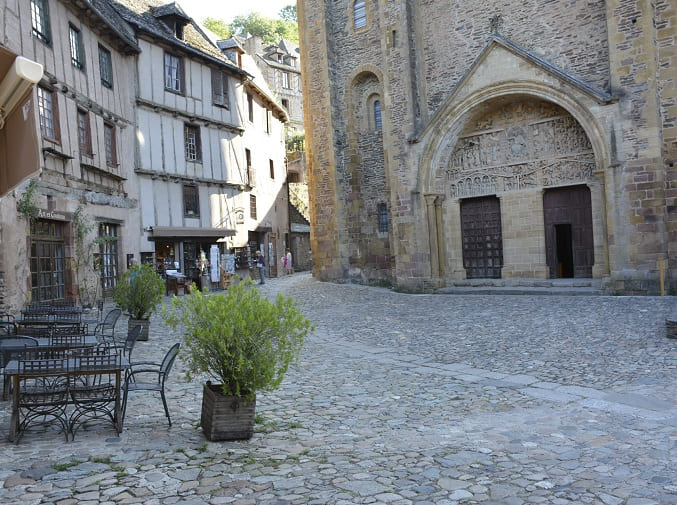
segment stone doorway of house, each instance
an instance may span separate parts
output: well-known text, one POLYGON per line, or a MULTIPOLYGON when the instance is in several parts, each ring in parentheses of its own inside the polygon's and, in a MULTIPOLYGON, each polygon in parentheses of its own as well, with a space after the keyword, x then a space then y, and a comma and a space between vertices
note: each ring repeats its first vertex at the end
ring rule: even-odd
POLYGON ((561 188, 545 189, 543 200, 545 227, 546 257, 550 278, 591 278, 594 257, 591 202, 590 189, 586 186, 574 186, 561 188))
POLYGON ((463 262, 467 279, 488 278, 500 279, 503 261, 500 202, 496 196, 485 197, 465 199, 461 200, 461 224, 463 251, 463 262))

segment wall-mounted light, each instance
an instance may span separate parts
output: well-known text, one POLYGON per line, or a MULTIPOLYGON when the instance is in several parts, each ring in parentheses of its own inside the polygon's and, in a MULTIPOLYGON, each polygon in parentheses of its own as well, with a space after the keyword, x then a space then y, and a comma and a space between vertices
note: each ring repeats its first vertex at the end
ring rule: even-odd
POLYGON ((32 85, 36 83, 42 78, 43 72, 43 65, 23 57, 17 56, 9 70, 0 84, 0 129, 3 128, 5 120, 16 106, 20 100, 32 85))

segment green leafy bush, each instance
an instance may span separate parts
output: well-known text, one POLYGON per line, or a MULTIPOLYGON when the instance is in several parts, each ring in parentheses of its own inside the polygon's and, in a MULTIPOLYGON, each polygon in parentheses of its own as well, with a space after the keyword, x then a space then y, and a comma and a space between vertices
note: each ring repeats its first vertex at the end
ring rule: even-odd
POLYGON ((226 294, 213 294, 206 296, 199 292, 179 298, 174 297, 172 308, 167 315, 166 323, 173 327, 182 325, 185 330, 185 346, 182 354, 188 369, 188 378, 197 373, 206 373, 221 384, 224 395, 241 397, 245 400, 253 399, 258 391, 272 391, 279 386, 290 364, 298 357, 306 337, 313 328, 310 322, 301 314, 292 298, 279 295, 274 303, 259 294, 250 281, 230 286, 226 294))
POLYGON ((161 302, 163 293, 165 289, 163 280, 154 270, 150 265, 134 265, 124 273, 120 281, 115 288, 114 296, 114 300, 121 309, 129 313, 131 318, 139 320, 149 318, 151 314, 161 302))

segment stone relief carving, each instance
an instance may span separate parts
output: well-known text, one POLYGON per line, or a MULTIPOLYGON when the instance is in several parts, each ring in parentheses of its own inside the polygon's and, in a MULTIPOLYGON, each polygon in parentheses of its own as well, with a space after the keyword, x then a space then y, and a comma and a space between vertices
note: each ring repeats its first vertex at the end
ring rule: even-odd
POLYGON ((586 181, 592 177, 595 164, 594 156, 590 142, 581 126, 562 109, 552 104, 536 103, 516 103, 506 105, 481 118, 475 120, 472 126, 481 128, 460 136, 446 167, 441 167, 440 171, 444 176, 444 192, 453 198, 479 196, 496 193, 586 181))

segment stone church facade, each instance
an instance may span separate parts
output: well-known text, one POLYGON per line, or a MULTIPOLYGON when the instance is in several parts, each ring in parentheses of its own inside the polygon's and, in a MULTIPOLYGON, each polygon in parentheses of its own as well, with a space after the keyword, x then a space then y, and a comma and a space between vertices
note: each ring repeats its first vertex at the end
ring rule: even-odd
POLYGON ((476 282, 541 283, 564 277, 611 293, 655 294, 677 290, 677 6, 669 0, 513 1, 514 10, 495 0, 457 4, 441 1, 299 0, 299 10, 311 210, 314 275, 324 280, 391 284, 399 289, 423 291, 476 282))

